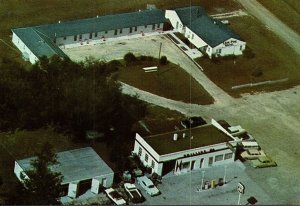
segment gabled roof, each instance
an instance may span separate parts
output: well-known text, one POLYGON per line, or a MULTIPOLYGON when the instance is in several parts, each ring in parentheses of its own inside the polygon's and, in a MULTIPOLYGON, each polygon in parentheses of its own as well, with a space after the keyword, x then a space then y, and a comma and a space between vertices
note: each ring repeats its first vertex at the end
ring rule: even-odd
POLYGON ((97 17, 64 22, 52 24, 48 24, 24 28, 11 29, 26 45, 37 57, 45 56, 50 57, 56 54, 62 57, 67 57, 61 49, 53 43, 54 38, 97 32, 138 26, 147 25, 161 23, 165 22, 164 11, 157 9, 150 10, 146 10, 135 12, 111 15, 101 16, 97 17))
POLYGON ((235 33, 228 27, 219 21, 214 19, 213 19, 207 15, 203 8, 198 6, 190 6, 192 7, 187 7, 176 9, 175 10, 178 16, 184 25, 188 27, 209 45, 212 47, 214 47, 218 45, 231 38, 236 38, 234 39, 242 40, 239 35, 235 33))
POLYGON ((197 6, 193 6, 189 7, 185 7, 176 9, 175 10, 178 16, 182 22, 183 24, 188 26, 195 20, 199 17, 206 14, 205 10, 201 7, 197 6))
POLYGON ((146 10, 135 12, 118 14, 102 16, 91 18, 69 21, 58 23, 37 26, 34 28, 51 38, 69 36, 81 34, 111 30, 146 25, 161 23, 165 22, 166 20, 164 16, 164 11, 157 9, 151 10, 146 10))
POLYGON ((32 27, 27 27, 29 28, 23 28, 13 29, 13 31, 23 42, 31 51, 36 57, 38 57, 45 56, 50 57, 56 54, 62 57, 68 58, 66 57, 68 56, 50 40, 47 36, 43 35, 32 27))
MULTIPOLYGON (((57 158, 60 164, 51 167, 52 171, 56 172, 60 172, 63 176, 63 180, 62 184, 79 181, 81 180, 92 179, 92 178, 113 173, 112 169, 106 164, 94 150, 90 147, 85 147, 87 148, 82 148, 78 149, 61 152, 57 153, 57 158)), ((31 157, 26 159, 16 161, 23 170, 28 170, 32 168, 31 161, 37 157, 31 157)))

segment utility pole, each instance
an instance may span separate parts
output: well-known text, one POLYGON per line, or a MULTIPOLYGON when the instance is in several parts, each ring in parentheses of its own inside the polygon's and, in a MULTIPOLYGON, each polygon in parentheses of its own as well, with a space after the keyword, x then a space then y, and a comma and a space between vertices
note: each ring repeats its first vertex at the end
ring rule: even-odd
POLYGON ((201 190, 203 190, 204 176, 205 171, 202 171, 202 175, 201 186, 201 190))
POLYGON ((161 41, 160 44, 159 53, 158 60, 160 60, 161 53, 162 43, 161 41))

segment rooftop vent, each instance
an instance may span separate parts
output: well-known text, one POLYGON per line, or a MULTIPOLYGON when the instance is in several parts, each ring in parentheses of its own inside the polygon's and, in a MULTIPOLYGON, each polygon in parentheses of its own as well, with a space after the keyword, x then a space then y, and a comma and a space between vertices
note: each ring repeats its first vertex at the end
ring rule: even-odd
POLYGON ((58 23, 60 24, 61 22, 59 19, 58 23))
POLYGON ((176 133, 174 133, 173 138, 174 141, 177 141, 178 138, 178 134, 176 133))
POLYGON ((98 18, 99 18, 99 15, 95 16, 98 18))
POLYGON ((191 136, 190 138, 192 141, 193 137, 193 136, 191 136))
POLYGON ((184 134, 183 132, 183 138, 187 137, 186 136, 185 132, 184 134))

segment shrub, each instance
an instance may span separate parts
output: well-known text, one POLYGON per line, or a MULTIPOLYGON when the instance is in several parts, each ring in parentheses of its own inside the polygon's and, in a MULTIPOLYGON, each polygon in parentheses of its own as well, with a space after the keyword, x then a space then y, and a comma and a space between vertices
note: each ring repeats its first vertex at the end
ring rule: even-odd
POLYGON ((140 61, 146 61, 147 60, 147 56, 143 55, 142 54, 139 58, 140 61))
POLYGON ((126 63, 126 64, 130 64, 131 62, 135 62, 137 60, 134 54, 130 52, 124 55, 124 59, 126 63))
POLYGON ((243 53, 243 56, 246 58, 251 59, 255 57, 255 53, 252 51, 253 50, 248 47, 247 46, 243 53))
POLYGON ((252 73, 251 75, 255 77, 259 77, 263 75, 263 71, 259 68, 256 68, 252 73))
POLYGON ((169 62, 168 61, 166 56, 162 56, 159 61, 159 62, 161 65, 165 65, 169 62))

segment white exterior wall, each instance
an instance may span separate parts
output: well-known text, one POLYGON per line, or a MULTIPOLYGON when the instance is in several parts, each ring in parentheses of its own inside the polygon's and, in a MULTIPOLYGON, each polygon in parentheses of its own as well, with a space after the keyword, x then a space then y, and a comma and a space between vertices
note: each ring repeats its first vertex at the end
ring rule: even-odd
POLYGON ((16 161, 15 162, 14 172, 16 176, 19 180, 20 182, 24 182, 23 181, 21 177, 22 172, 24 176, 26 178, 28 178, 28 177, 25 173, 24 171, 16 161))
POLYGON ((213 52, 212 53, 217 55, 219 56, 236 55, 242 55, 244 50, 245 50, 246 44, 247 43, 242 41, 232 38, 213 48, 213 52), (218 51, 219 49, 219 53, 218 51))
POLYGON ((13 35, 12 41, 17 48, 21 51, 22 55, 25 53, 27 53, 29 57, 29 61, 33 64, 37 62, 39 60, 32 52, 14 32, 13 35))
POLYGON ((184 26, 177 14, 176 11, 172 10, 166 10, 165 14, 165 18, 169 19, 173 28, 180 32, 180 33, 184 33, 184 26))
POLYGON ((158 23, 157 25, 156 23, 153 31, 153 25, 147 25, 146 29, 145 25, 139 26, 136 27, 136 31, 135 32, 135 27, 131 27, 132 29, 130 34, 130 28, 123 28, 121 34, 121 29, 116 29, 117 31, 117 35, 115 35, 115 30, 112 30, 97 32, 97 36, 95 36, 95 32, 92 33, 92 37, 90 40, 90 33, 82 34, 82 39, 80 40, 79 38, 80 34, 76 34, 78 40, 74 41, 74 36, 76 35, 68 36, 67 36, 65 40, 64 37, 60 37, 56 38, 56 45, 61 46, 66 45, 83 42, 89 42, 93 40, 99 40, 105 38, 113 38, 122 36, 131 35, 137 34, 154 32, 154 31, 161 30, 163 27, 163 23, 160 23, 158 27, 158 23))
POLYGON ((102 186, 107 188, 112 186, 114 177, 114 173, 109 173, 111 174, 104 175, 97 177, 96 177, 92 179, 91 192, 95 193, 96 194, 97 194, 101 191, 99 191, 101 184, 102 186))
POLYGON ((189 41, 198 48, 198 49, 202 47, 207 46, 207 43, 205 42, 196 34, 190 29, 187 26, 186 28, 185 37, 188 38, 189 41))

